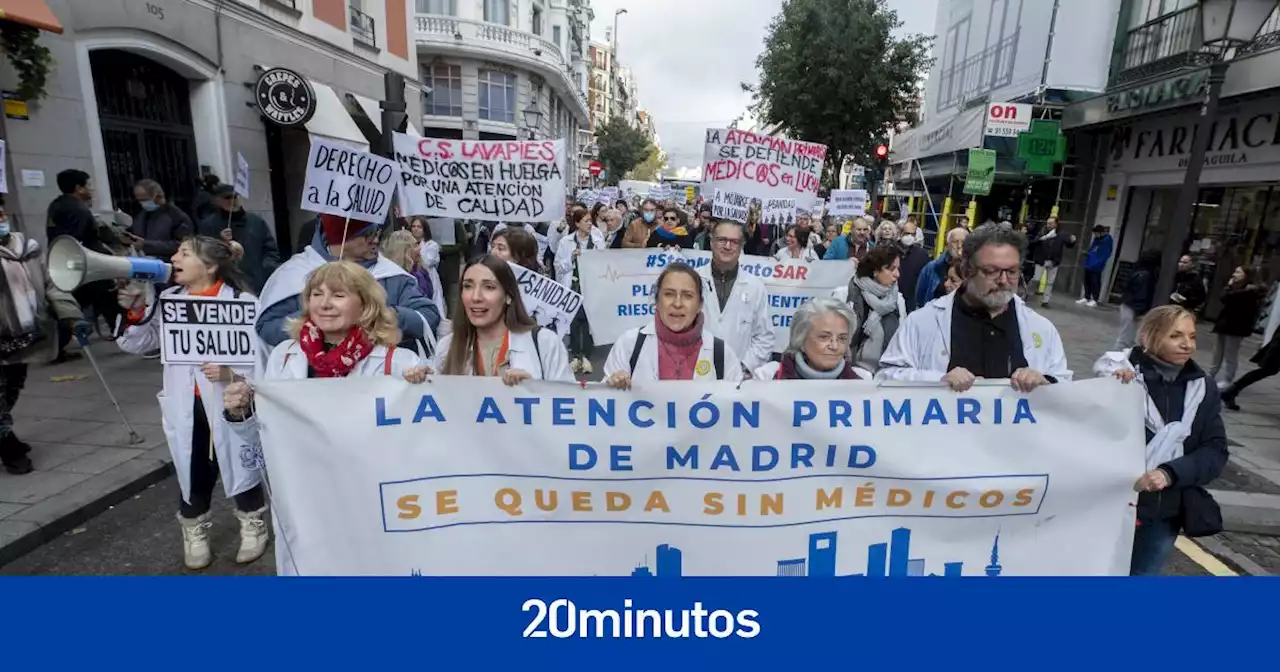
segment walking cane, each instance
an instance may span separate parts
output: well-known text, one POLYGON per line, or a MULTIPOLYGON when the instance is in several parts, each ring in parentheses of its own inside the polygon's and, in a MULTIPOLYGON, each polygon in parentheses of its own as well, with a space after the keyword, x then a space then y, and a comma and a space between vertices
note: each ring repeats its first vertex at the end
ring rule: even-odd
POLYGON ((88 343, 88 338, 77 335, 77 340, 103 386, 107 395, 129 432, 129 444, 139 444, 143 442, 142 438, 134 429, 123 412, 117 400, 107 384, 105 378, 94 357, 88 343))

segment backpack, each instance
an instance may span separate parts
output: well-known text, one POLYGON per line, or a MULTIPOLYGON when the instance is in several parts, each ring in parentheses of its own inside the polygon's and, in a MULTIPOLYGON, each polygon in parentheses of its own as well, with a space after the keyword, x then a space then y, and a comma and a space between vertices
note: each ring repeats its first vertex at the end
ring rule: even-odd
MULTIPOLYGON (((717 380, 724 380, 724 341, 718 338, 713 338, 713 364, 717 380)), ((637 338, 630 357, 630 369, 631 375, 633 375, 639 359, 642 349, 648 335, 642 332, 637 333, 637 338)))

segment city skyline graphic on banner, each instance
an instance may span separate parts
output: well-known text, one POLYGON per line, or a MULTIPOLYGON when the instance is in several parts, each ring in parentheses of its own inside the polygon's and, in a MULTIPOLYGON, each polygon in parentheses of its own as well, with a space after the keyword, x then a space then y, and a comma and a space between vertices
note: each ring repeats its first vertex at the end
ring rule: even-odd
MULTIPOLYGON (((850 574, 837 574, 837 533, 832 531, 811 534, 808 538, 807 556, 781 559, 776 562, 776 576, 807 577, 863 576, 874 577, 914 577, 935 576, 956 577, 963 576, 964 563, 960 561, 942 562, 942 573, 928 573, 926 558, 911 558, 911 529, 903 527, 892 530, 889 541, 871 544, 867 547, 865 572, 850 574)), ((683 551, 668 544, 659 544, 656 549, 652 568, 647 558, 630 572, 632 577, 657 577, 662 578, 683 576, 683 551)), ((999 560, 999 531, 993 540, 988 564, 982 569, 983 576, 999 577, 1004 572, 999 560)))

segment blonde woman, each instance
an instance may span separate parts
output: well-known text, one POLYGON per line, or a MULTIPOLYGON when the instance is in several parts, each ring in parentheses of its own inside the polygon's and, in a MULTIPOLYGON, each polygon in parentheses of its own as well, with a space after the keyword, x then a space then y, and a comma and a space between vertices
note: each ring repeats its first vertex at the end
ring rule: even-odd
POLYGON ((1220 475, 1228 459, 1227 437, 1221 415, 1222 404, 1217 387, 1193 359, 1197 347, 1195 315, 1180 306, 1168 305, 1152 309, 1143 318, 1138 330, 1138 346, 1125 351, 1105 353, 1094 366, 1095 375, 1114 377, 1127 384, 1135 380, 1145 388, 1146 463, 1143 475, 1133 485, 1139 493, 1136 531, 1131 562, 1131 575, 1159 574, 1173 549, 1177 535, 1204 536, 1221 531, 1221 511, 1204 487, 1220 475))
MULTIPOLYGON (((434 302, 441 313, 441 321, 435 333, 429 334, 425 341, 429 347, 433 347, 437 336, 441 338, 451 332, 451 325, 445 316, 443 300, 439 298, 442 292, 438 274, 433 274, 423 263, 422 250, 427 247, 426 243, 419 243, 414 233, 408 230, 401 230, 391 233, 382 244, 381 249, 382 254, 413 277, 423 295, 434 302)), ((438 262, 438 244, 437 247, 437 264, 438 262)))

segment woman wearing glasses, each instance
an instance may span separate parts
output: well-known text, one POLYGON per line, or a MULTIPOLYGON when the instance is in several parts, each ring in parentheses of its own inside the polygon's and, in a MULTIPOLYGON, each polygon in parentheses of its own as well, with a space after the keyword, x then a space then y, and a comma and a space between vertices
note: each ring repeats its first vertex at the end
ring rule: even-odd
POLYGON ((789 345, 779 362, 770 362, 753 371, 753 379, 761 380, 871 380, 872 372, 854 366, 848 353, 852 335, 857 332, 858 318, 846 304, 836 299, 819 296, 802 305, 793 316, 789 345))
POLYGON ((661 218, 658 225, 651 234, 648 243, 648 247, 692 249, 694 245, 694 238, 682 222, 681 212, 676 207, 668 207, 663 209, 661 218))

